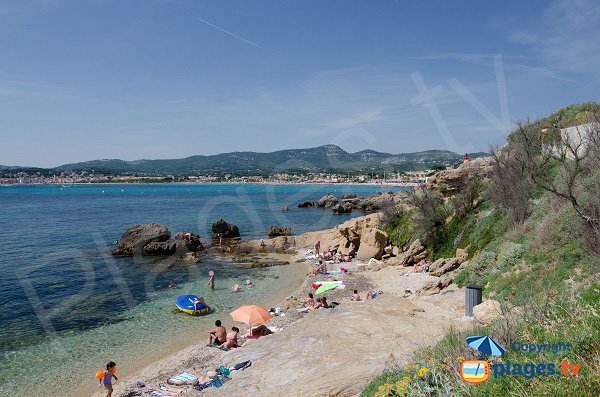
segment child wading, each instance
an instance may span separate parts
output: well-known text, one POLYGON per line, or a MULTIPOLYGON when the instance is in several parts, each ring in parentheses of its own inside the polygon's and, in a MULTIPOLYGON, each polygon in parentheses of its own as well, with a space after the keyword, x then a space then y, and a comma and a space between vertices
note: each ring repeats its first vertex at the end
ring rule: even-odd
POLYGON ((116 363, 112 361, 106 365, 106 370, 104 371, 102 379, 100 381, 100 387, 104 386, 107 391, 107 397, 111 397, 113 392, 112 381, 113 376, 115 380, 118 381, 116 374, 115 376, 116 370, 116 363))

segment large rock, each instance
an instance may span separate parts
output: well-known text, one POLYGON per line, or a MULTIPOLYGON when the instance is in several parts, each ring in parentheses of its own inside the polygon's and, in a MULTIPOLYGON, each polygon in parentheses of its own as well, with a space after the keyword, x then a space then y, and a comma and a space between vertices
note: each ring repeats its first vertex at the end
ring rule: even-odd
POLYGON ((142 254, 145 255, 172 255, 183 256, 189 253, 195 253, 200 251, 204 248, 200 241, 199 236, 191 233, 178 233, 175 238, 162 242, 152 242, 143 247, 142 254))
POLYGON ((312 201, 307 201, 299 204, 298 203, 298 208, 310 208, 314 206, 312 201))
POLYGON ((117 242, 117 249, 113 251, 113 255, 131 256, 133 255, 142 254, 144 247, 150 243, 157 242, 164 242, 170 239, 171 234, 166 225, 152 223, 154 224, 137 224, 130 227, 127 230, 117 242))
POLYGON ((212 228, 213 238, 219 238, 220 235, 224 238, 236 238, 240 237, 239 229, 236 225, 232 224, 228 224, 227 222, 221 219, 216 222, 212 224, 212 228))
POLYGON ((350 199, 356 199, 358 197, 357 194, 352 193, 350 194, 344 194, 342 198, 343 200, 350 199))
POLYGON ((407 250, 403 252, 399 252, 399 249, 395 251, 397 254, 395 258, 390 259, 393 265, 407 266, 411 266, 420 261, 426 257, 426 253, 425 248, 420 239, 417 239, 411 243, 407 250))
POLYGON ((433 276, 441 276, 445 274, 458 268, 460 264, 456 258, 448 258, 446 259, 437 259, 434 263, 430 265, 429 273, 433 276))
POLYGON ((330 194, 327 194, 319 199, 317 202, 317 206, 321 208, 330 208, 334 206, 334 205, 338 203, 338 199, 334 196, 330 194))
POLYGON ((361 258, 371 258, 380 259, 385 247, 387 243, 388 237, 387 233, 379 229, 373 228, 367 230, 361 235, 359 248, 358 249, 357 256, 361 258))
POLYGON ((332 213, 334 214, 338 214, 351 213, 352 211, 352 204, 346 202, 342 202, 337 204, 332 207, 332 213))
POLYGON ((463 263, 467 260, 468 256, 468 252, 466 250, 466 249, 457 248, 456 252, 455 257, 461 265, 463 263))
POLYGON ((480 323, 484 325, 490 324, 502 315, 501 307, 499 302, 494 300, 486 300, 480 304, 473 307, 473 317, 480 323))
POLYGON ((441 191, 445 197, 450 197, 460 192, 473 180, 479 180, 488 178, 491 173, 493 161, 493 157, 481 157, 461 164, 456 168, 447 169, 439 172, 433 176, 428 178, 427 184, 441 191))
POLYGON ((270 237, 287 236, 291 236, 292 232, 291 227, 284 227, 273 225, 269 227, 268 236, 270 237))

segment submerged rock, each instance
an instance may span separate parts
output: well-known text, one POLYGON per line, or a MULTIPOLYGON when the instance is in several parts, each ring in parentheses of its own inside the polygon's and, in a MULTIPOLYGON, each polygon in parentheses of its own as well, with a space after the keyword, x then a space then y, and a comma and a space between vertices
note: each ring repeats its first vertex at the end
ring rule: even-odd
POLYGON ((298 208, 312 208, 314 206, 312 201, 307 201, 299 204, 298 203, 298 208))

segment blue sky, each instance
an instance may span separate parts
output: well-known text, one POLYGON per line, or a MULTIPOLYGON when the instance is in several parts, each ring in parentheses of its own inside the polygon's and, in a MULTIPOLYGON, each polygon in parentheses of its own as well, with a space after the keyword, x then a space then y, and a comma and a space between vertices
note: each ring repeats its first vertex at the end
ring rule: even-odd
POLYGON ((315 146, 334 143, 349 151, 368 149, 395 153, 444 148, 459 152, 487 150, 491 144, 502 142, 517 121, 541 116, 572 102, 600 99, 600 2, 579 0, 482 2, 478 1, 324 1, 82 0, 4 0, 0 4, 0 164, 46 166, 100 158, 174 158, 241 150, 264 151, 315 146))

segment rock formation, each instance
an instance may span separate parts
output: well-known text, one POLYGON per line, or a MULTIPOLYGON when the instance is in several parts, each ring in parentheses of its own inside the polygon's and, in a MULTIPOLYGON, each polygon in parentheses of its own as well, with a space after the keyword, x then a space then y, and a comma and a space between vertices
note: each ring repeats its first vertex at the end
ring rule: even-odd
POLYGON ((282 227, 274 225, 273 225, 269 227, 268 236, 270 237, 287 236, 291 236, 292 232, 291 227, 282 227))
POLYGON ((473 307, 473 317, 480 323, 484 325, 490 324, 495 320, 501 316, 502 312, 500 304, 498 301, 492 300, 491 299, 482 302, 482 303, 473 307))
POLYGON ((451 258, 443 259, 443 258, 437 260, 430 265, 429 271, 430 275, 435 276, 441 276, 458 268, 460 265, 459 261, 455 258, 451 258))
POLYGON ((327 194, 319 199, 317 202, 317 206, 320 208, 330 208, 334 206, 334 205, 338 203, 338 199, 334 196, 330 194, 327 194))
POLYGON ((217 238, 221 237, 226 238, 236 238, 240 237, 239 228, 233 224, 229 224, 225 221, 223 219, 219 219, 219 220, 212 224, 212 228, 213 238, 217 238))
POLYGON ((392 248, 392 254, 397 257, 389 259, 390 265, 411 266, 425 258, 426 256, 425 248, 420 239, 416 239, 404 252, 400 252, 399 248, 396 247, 396 249, 392 248))
POLYGON ((462 164, 456 168, 444 170, 439 172, 433 176, 428 178, 427 185, 440 190, 445 197, 453 196, 463 190, 470 180, 477 179, 485 179, 490 175, 493 161, 491 157, 481 157, 462 164))
POLYGON ((353 207, 351 203, 346 202, 342 202, 335 205, 331 209, 333 214, 338 214, 351 213, 353 207))
POLYGON ((388 237, 387 233, 383 231, 376 228, 372 228, 366 230, 361 236, 360 240, 360 244, 357 253, 357 257, 362 258, 371 258, 380 259, 384 249, 387 243, 388 237))
POLYGON ((113 251, 113 255, 123 256, 142 255, 170 255, 174 254, 181 256, 191 253, 195 253, 204 249, 199 236, 191 233, 179 233, 172 239, 170 239, 171 233, 165 225, 155 224, 140 224, 129 227, 120 240, 117 241, 117 250, 113 251))
POLYGON ((117 249, 111 253, 114 255, 121 256, 130 256, 140 254, 142 254, 144 247, 150 243, 157 242, 164 242, 170 239, 171 234, 167 227, 167 226, 159 224, 137 224, 130 226, 127 230, 117 242, 117 249))
POLYGON ((305 201, 305 202, 298 204, 298 208, 312 208, 313 206, 313 202, 309 201, 305 201))

